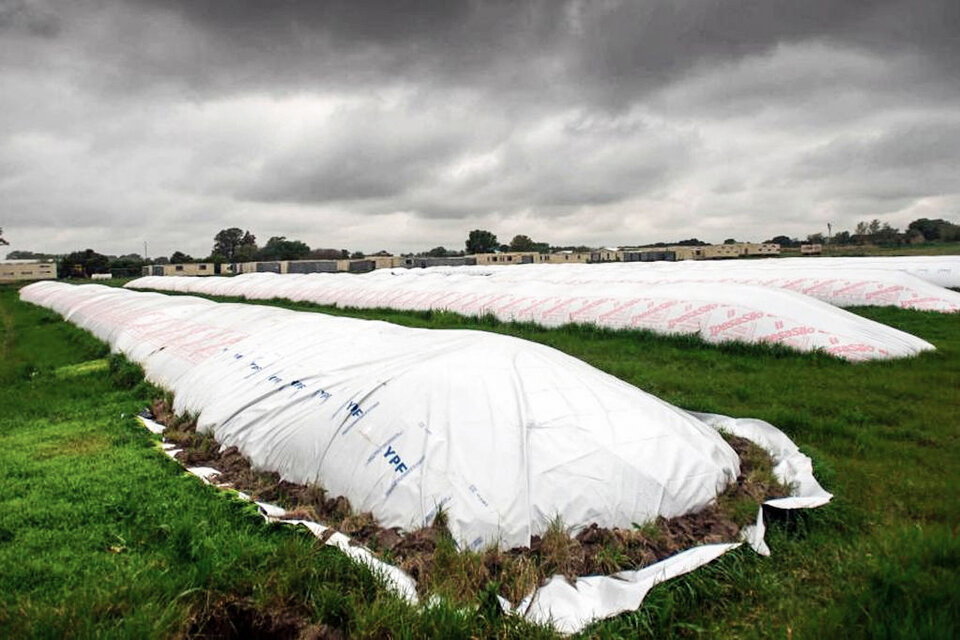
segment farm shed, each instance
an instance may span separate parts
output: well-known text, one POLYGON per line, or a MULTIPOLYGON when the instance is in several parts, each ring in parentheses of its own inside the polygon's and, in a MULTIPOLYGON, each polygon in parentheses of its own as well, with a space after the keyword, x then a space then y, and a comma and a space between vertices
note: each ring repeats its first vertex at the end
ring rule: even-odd
POLYGON ((7 282, 37 280, 52 279, 57 279, 56 263, 51 262, 28 261, 14 260, 4 260, 0 262, 0 282, 7 282))

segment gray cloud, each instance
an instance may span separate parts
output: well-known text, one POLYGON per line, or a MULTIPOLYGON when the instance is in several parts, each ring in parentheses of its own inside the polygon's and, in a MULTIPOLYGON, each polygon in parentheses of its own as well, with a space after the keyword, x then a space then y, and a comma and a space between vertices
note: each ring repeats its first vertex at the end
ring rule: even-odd
POLYGON ((278 157, 269 159, 248 188, 240 190, 243 196, 259 201, 290 202, 334 202, 382 199, 401 196, 423 184, 436 179, 436 174, 470 144, 471 133, 450 122, 450 113, 412 113, 407 109, 382 109, 368 103, 350 109, 340 109, 328 116, 320 126, 306 132, 294 147, 285 150, 278 157))
POLYGON ((52 7, 30 0, 8 0, 0 5, 0 33, 21 31, 33 36, 46 37, 53 37, 60 33, 61 22, 52 7))
POLYGON ((869 0, 861 2, 770 0, 745 4, 735 0, 630 2, 574 0, 561 4, 548 0, 484 2, 457 0, 442 3, 417 1, 355 2, 349 0, 265 3, 253 0, 225 3, 214 0, 138 0, 128 12, 117 12, 113 26, 121 32, 135 31, 125 58, 131 72, 176 76, 193 85, 223 90, 244 86, 321 84, 334 87, 402 78, 411 82, 488 86, 498 91, 517 91, 524 87, 555 98, 622 107, 634 98, 703 65, 711 66, 763 53, 783 43, 814 42, 886 56, 907 53, 918 56, 941 75, 958 79, 955 61, 960 55, 960 7, 950 0, 869 0), (175 46, 149 45, 156 39, 175 46))
POLYGON ((552 242, 610 244, 684 237, 763 239, 777 233, 804 235, 830 220, 838 230, 870 216, 902 226, 915 216, 956 218, 960 197, 955 177, 960 161, 960 38, 960 4, 946 0, 634 2, 621 1, 415 2, 148 0, 0 0, 0 224, 21 249, 70 250, 79 242, 122 253, 147 238, 156 252, 206 253, 214 232, 225 226, 249 227, 261 236, 288 235, 318 246, 407 250, 442 244, 459 247, 468 229, 487 225, 505 239, 519 232, 552 242))

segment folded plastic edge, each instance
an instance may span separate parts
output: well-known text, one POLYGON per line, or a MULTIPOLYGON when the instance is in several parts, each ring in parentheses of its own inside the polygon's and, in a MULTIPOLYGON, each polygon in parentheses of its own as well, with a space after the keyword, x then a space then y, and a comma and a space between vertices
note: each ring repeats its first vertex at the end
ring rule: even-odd
MULTIPOLYGON (((637 571, 627 571, 607 576, 588 576, 569 581, 562 576, 555 576, 546 584, 525 598, 514 610, 533 622, 550 625, 562 633, 576 633, 595 621, 638 609, 649 590, 657 584, 692 571, 739 547, 741 543, 727 543, 694 547, 637 571)), ((784 509, 812 508, 826 504, 833 497, 814 479, 811 459, 802 453, 789 437, 771 424, 757 419, 738 419, 716 414, 687 412, 712 428, 750 440, 768 452, 774 461, 774 473, 778 480, 792 488, 792 496, 766 501, 764 505, 784 509)), ((770 550, 764 539, 765 527, 762 508, 758 512, 755 524, 742 528, 741 538, 760 555, 770 555, 770 550)))
MULTIPOLYGON (((499 601, 504 611, 522 616, 534 623, 548 625, 565 634, 576 633, 595 621, 638 609, 649 591, 658 584, 693 571, 745 543, 761 555, 769 555, 770 551, 764 539, 765 526, 761 507, 755 523, 740 530, 742 542, 702 545, 685 550, 643 569, 619 572, 608 576, 584 576, 571 581, 558 574, 523 599, 515 608, 502 596, 499 601)), ((783 432, 767 422, 751 418, 738 419, 716 414, 687 412, 712 428, 750 440, 768 452, 775 463, 773 471, 778 480, 792 488, 792 496, 769 500, 763 504, 780 509, 814 508, 828 503, 833 496, 822 488, 813 475, 812 462, 783 432)), ((265 520, 304 526, 325 543, 335 547, 381 576, 388 589, 414 605, 418 602, 416 582, 399 568, 381 561, 365 547, 352 544, 349 537, 313 521, 282 519, 286 512, 280 506, 256 502, 265 520)), ((207 467, 186 467, 187 471, 209 484, 218 471, 207 467)), ((142 416, 137 417, 151 433, 162 434, 163 426, 142 416)), ((173 457, 178 450, 165 443, 164 452, 173 457)), ((242 499, 251 500, 245 493, 235 492, 242 499)))

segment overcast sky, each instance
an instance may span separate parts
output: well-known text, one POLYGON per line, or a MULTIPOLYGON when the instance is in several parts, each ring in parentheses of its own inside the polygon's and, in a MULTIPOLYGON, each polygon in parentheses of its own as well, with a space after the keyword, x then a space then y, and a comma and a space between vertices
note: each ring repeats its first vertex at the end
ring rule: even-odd
POLYGON ((60 252, 90 247, 106 253, 141 253, 146 239, 151 257, 178 251, 207 256, 216 231, 232 225, 253 231, 262 245, 273 234, 303 240, 313 247, 408 251, 438 246, 460 250, 470 228, 490 229, 505 243, 518 232, 554 244, 622 245, 692 237, 718 242, 728 237, 755 240, 846 228, 875 217, 901 228, 917 217, 960 219, 960 4, 957 0, 521 1, 400 0, 0 0, 0 224, 13 249, 60 252))

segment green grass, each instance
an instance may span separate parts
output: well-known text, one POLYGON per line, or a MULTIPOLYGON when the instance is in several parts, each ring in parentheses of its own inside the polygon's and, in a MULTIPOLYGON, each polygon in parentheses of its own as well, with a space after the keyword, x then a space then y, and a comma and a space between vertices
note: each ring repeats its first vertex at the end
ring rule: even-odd
POLYGON ((254 507, 197 481, 157 449, 157 441, 133 417, 159 392, 142 382, 136 367, 116 356, 105 362, 106 348, 87 334, 61 321, 55 314, 18 302, 13 288, 0 288, 0 587, 0 637, 172 637, 228 612, 245 611, 263 624, 294 615, 363 637, 465 637, 495 634, 528 637, 542 631, 515 621, 504 622, 486 610, 461 612, 445 605, 419 611, 388 594, 369 573, 335 550, 320 543, 304 529, 264 523, 254 507))
MULTIPOLYGON (((958 482, 960 478, 960 322, 956 316, 882 308, 862 308, 856 312, 934 342, 939 350, 908 360, 852 364, 822 355, 743 345, 709 346, 697 340, 581 327, 550 329, 435 313, 324 309, 329 312, 425 327, 478 329, 510 334, 554 346, 684 408, 765 419, 783 429, 814 459, 818 477, 837 498, 825 508, 775 517, 769 527, 770 559, 741 549, 692 574, 654 589, 639 611, 593 625, 586 634, 599 637, 821 637, 944 638, 960 634, 960 558, 958 482)), ((17 302, 10 289, 0 292, 3 323, 0 402, 0 501, 0 565, 0 635, 165 635, 183 630, 184 620, 200 617, 219 600, 236 596, 268 609, 291 608, 356 635, 456 636, 529 635, 537 630, 497 617, 486 604, 466 613, 442 605, 419 614, 386 595, 365 572, 315 544, 307 534, 262 525, 248 507, 185 478, 128 416, 142 407, 150 390, 130 381, 116 361, 109 377, 98 364, 90 375, 63 375, 62 367, 104 358, 103 346, 48 313, 17 302)), ((280 301, 281 306, 317 311, 321 308, 280 301)))
MULTIPOLYGON (((849 256, 853 257, 862 256, 912 256, 935 255, 960 255, 960 242, 931 242, 915 245, 889 246, 879 246, 869 245, 857 246, 853 245, 845 246, 823 245, 823 255, 838 257, 849 256)), ((799 249, 781 252, 785 255, 800 255, 799 249)))

